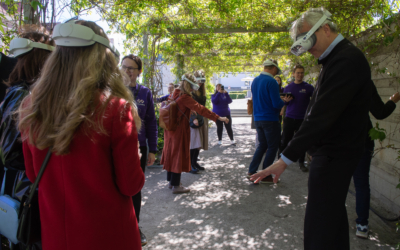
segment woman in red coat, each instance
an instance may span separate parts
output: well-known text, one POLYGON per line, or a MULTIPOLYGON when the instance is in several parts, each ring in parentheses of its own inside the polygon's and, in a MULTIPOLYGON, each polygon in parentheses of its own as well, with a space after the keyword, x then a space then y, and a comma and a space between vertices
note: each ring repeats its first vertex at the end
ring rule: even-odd
POLYGON ((30 94, 24 100, 20 108, 20 120, 19 127, 22 134, 25 163, 27 176, 33 182, 36 178, 49 147, 52 147, 52 154, 39 184, 39 202, 42 236, 42 245, 44 250, 131 249, 141 249, 141 241, 131 197, 141 190, 144 183, 144 174, 140 167, 138 148, 138 130, 141 124, 131 93, 123 84, 122 77, 113 53, 107 46, 108 39, 102 29, 93 22, 79 21, 75 23, 65 23, 66 27, 56 27, 53 36, 57 46, 44 65, 40 78, 36 81, 30 94), (76 47, 60 46, 61 41, 72 45, 76 42, 82 43, 83 39, 76 41, 77 37, 69 37, 69 32, 59 39, 55 35, 57 30, 81 30, 85 34, 95 33, 94 40, 88 40, 92 45, 76 47))
POLYGON ((191 111, 194 111, 201 115, 214 121, 219 120, 227 123, 230 121, 225 117, 220 117, 197 102, 191 97, 192 89, 196 90, 200 87, 196 83, 196 78, 190 74, 185 74, 182 79, 179 89, 175 90, 172 97, 176 102, 179 109, 178 115, 178 119, 180 119, 180 123, 175 131, 169 131, 165 130, 164 135, 164 146, 161 161, 165 170, 167 170, 167 180, 170 182, 169 187, 173 192, 175 194, 185 193, 190 192, 190 188, 184 188, 180 182, 182 172, 190 172, 191 168, 190 153, 190 132, 189 119, 191 111))

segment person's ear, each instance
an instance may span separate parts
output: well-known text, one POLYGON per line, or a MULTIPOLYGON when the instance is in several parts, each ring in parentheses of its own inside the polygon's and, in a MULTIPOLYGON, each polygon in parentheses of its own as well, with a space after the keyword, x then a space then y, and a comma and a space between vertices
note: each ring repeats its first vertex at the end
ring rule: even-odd
POLYGON ((139 70, 139 75, 137 76, 140 76, 142 72, 142 70, 139 70))
POLYGON ((328 24, 326 24, 322 26, 323 32, 329 37, 331 34, 331 30, 328 24))

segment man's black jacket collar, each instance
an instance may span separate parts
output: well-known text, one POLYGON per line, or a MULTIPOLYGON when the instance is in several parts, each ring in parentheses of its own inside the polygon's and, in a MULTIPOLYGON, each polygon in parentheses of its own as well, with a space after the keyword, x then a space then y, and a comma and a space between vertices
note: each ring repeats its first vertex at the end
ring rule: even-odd
POLYGON ((327 62, 328 62, 330 57, 335 54, 342 49, 345 45, 346 44, 351 42, 345 38, 346 39, 344 39, 338 43, 328 55, 324 58, 320 60, 318 58, 318 64, 322 64, 323 65, 327 62))

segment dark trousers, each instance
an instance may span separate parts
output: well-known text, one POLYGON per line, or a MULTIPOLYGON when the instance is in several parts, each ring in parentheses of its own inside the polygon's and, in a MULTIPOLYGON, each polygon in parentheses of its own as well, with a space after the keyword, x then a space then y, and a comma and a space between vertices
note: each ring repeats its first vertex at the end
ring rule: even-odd
POLYGON ((308 186, 308 196, 304 227, 304 250, 350 250, 349 235, 349 228, 346 208, 345 203, 351 179, 360 157, 356 157, 349 159, 337 158, 333 158, 326 156, 313 156, 310 168, 308 186))
POLYGON ((200 150, 201 149, 190 149, 190 157, 192 168, 196 168, 198 164, 197 162, 200 150))
POLYGON ((356 212, 358 217, 355 223, 363 225, 368 225, 369 214, 370 202, 370 191, 369 178, 370 166, 374 148, 374 144, 369 141, 369 145, 366 145, 364 152, 360 161, 359 162, 353 175, 353 177, 356 193, 356 212))
POLYGON ((263 163, 263 169, 269 167, 273 162, 276 156, 276 153, 278 149, 280 137, 281 124, 277 121, 255 121, 255 124, 258 136, 259 144, 256 150, 251 163, 250 164, 248 173, 252 174, 256 173, 261 162, 263 156, 265 152, 267 152, 263 163))
POLYGON ((175 186, 180 186, 181 174, 182 173, 179 173, 167 172, 167 181, 170 182, 170 185, 175 186))
MULTIPOLYGON (((303 121, 303 119, 295 119, 287 117, 284 118, 282 137, 278 153, 278 158, 280 158, 280 155, 284 150, 292 139, 294 135, 299 129, 303 121)), ((299 158, 299 163, 304 163, 305 158, 305 154, 299 158)))
POLYGON ((218 140, 220 141, 222 140, 223 126, 225 126, 227 132, 230 139, 231 140, 233 140, 232 120, 231 115, 229 115, 226 117, 230 120, 229 121, 227 124, 223 122, 218 120, 216 121, 217 129, 218 140))
MULTIPOLYGON (((142 197, 141 195, 141 191, 139 191, 136 195, 132 196, 133 204, 136 216, 138 222, 139 224, 139 220, 141 208, 141 201, 142 197)), ((143 171, 143 173, 145 173, 145 169, 147 162, 147 146, 141 146, 140 148, 140 152, 142 155, 141 159, 140 160, 140 164, 143 171)))

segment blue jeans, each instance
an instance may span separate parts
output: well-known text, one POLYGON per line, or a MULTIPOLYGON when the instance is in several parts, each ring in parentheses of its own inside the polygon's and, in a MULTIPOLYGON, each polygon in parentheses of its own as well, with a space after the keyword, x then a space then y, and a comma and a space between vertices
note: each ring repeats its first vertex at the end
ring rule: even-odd
POLYGON ((370 202, 370 194, 369 175, 371 160, 374 148, 373 144, 371 142, 370 145, 366 145, 362 157, 359 162, 353 175, 353 177, 356 193, 356 212, 358 217, 355 223, 363 225, 368 225, 369 214, 370 202))
POLYGON ((277 121, 255 121, 255 124, 258 136, 259 144, 256 150, 249 168, 249 173, 252 174, 256 173, 261 162, 263 156, 265 152, 267 152, 263 163, 263 169, 267 168, 273 163, 277 153, 279 146, 281 127, 281 124, 277 121))

